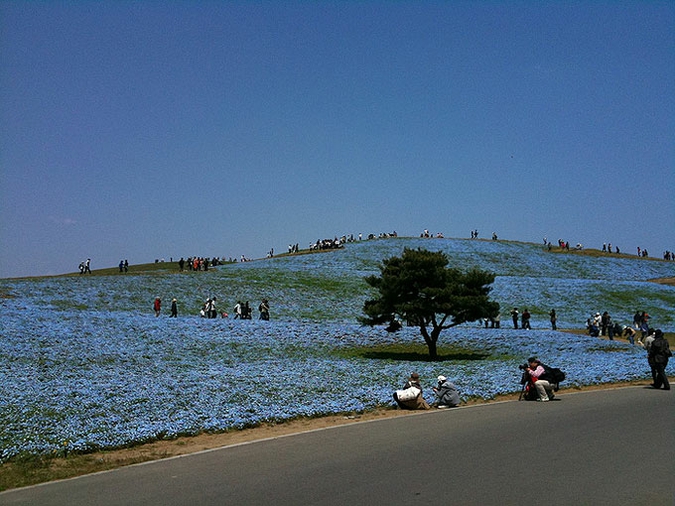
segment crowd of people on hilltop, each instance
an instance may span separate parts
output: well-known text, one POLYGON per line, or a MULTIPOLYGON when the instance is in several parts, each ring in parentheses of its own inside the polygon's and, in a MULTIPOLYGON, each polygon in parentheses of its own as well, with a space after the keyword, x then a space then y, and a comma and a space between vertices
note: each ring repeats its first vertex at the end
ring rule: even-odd
POLYGON ((310 251, 318 250, 322 250, 337 249, 342 247, 343 243, 336 237, 333 239, 320 239, 313 243, 310 243, 309 248, 310 251))
POLYGON ((195 256, 193 257, 189 257, 185 259, 181 257, 178 262, 179 269, 181 272, 186 271, 208 271, 209 267, 213 267, 234 262, 231 258, 226 261, 217 256, 212 258, 195 256))

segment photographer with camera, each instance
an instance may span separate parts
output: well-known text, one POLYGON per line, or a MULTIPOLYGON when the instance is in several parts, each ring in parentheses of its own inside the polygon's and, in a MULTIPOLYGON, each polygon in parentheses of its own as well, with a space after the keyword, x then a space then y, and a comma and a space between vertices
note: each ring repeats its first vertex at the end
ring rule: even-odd
POLYGON ((535 357, 529 357, 527 363, 528 364, 519 366, 529 377, 529 381, 535 388, 538 395, 538 401, 545 402, 554 399, 553 388, 547 377, 546 370, 540 360, 535 357))

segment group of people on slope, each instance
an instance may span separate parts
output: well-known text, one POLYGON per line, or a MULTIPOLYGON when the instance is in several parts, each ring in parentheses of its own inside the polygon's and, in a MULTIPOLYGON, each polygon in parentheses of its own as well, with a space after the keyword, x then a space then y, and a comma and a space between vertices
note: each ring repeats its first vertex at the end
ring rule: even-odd
POLYGON ((521 315, 518 308, 514 307, 510 312, 514 328, 514 329, 518 329, 518 325, 519 315, 520 313, 521 328, 529 330, 531 329, 530 318, 531 320, 531 315, 528 309, 526 307, 521 315))
MULTIPOLYGON (((199 314, 203 318, 209 318, 214 319, 218 317, 218 312, 216 308, 217 297, 209 297, 203 304, 199 314)), ((252 319, 252 311, 248 301, 244 303, 238 302, 234 308, 235 314, 234 319, 252 319)), ((268 299, 263 299, 259 305, 258 309, 260 313, 260 320, 270 320, 270 305, 268 299)), ((160 316, 162 308, 162 301, 160 297, 156 297, 153 303, 153 310, 156 317, 160 316)), ((169 317, 177 317, 178 314, 177 299, 173 297, 171 305, 171 313, 169 317)), ((224 312, 221 315, 222 318, 229 318, 228 313, 224 312)))
MULTIPOLYGON (((244 302, 238 301, 234 308, 235 315, 233 319, 252 319, 252 309, 248 301, 244 302)), ((259 305, 258 309, 260 314, 259 319, 264 320, 270 320, 270 307, 268 299, 263 299, 259 305)))
MULTIPOLYGON (((156 317, 159 317, 161 313, 162 302, 160 297, 156 297, 153 303, 153 309, 156 317)), ((171 313, 169 317, 177 317, 177 299, 173 297, 171 307, 171 313)))

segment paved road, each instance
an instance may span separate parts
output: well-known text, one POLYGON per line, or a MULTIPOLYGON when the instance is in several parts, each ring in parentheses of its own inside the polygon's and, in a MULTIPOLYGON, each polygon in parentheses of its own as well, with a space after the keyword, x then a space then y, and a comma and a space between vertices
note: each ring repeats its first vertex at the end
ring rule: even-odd
POLYGON ((553 505, 675 505, 675 396, 670 392, 631 387, 620 389, 559 395, 559 400, 547 403, 507 402, 422 413, 409 416, 355 424, 215 450, 0 494, 0 504, 61 505, 288 505, 407 504, 510 505, 541 504, 542 499, 553 505))

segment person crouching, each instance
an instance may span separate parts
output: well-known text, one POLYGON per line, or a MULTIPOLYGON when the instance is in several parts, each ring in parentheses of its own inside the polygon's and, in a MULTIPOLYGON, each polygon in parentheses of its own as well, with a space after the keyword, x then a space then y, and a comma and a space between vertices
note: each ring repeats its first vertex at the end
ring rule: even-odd
POLYGON ((526 370, 535 386, 539 397, 538 400, 542 402, 546 402, 553 399, 554 397, 553 389, 550 383, 545 377, 546 371, 540 360, 534 357, 528 358, 529 368, 526 370))
POLYGON ((423 397, 422 388, 418 373, 413 372, 401 390, 394 392, 393 396, 399 407, 403 409, 414 410, 426 410, 431 408, 423 397))
POLYGON ((437 398, 437 407, 440 409, 455 407, 460 404, 460 400, 458 391, 455 385, 449 381, 448 381, 446 377, 441 375, 442 376, 438 376, 438 386, 433 388, 437 398))

